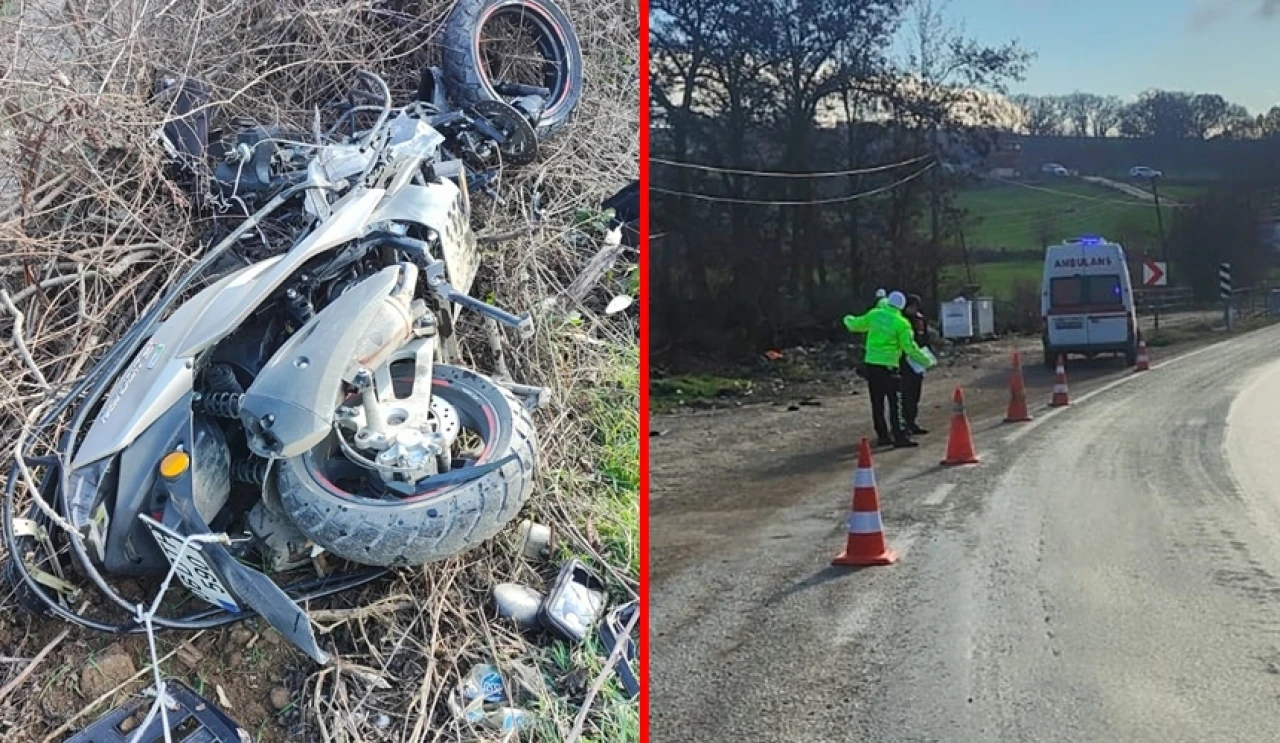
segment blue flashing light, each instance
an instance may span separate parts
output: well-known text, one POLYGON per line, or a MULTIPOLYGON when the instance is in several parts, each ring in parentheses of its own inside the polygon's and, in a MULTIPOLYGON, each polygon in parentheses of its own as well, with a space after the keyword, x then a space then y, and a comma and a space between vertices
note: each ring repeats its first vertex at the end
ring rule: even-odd
POLYGON ((1096 235, 1086 235, 1078 238, 1076 241, 1083 245, 1099 245, 1103 243, 1103 238, 1096 235))

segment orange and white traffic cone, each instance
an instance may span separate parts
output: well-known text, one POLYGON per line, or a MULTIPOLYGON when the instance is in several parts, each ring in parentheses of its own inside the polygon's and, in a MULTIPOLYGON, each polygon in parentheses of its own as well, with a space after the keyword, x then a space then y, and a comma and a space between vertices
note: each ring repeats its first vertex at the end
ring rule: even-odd
POLYGON ((962 389, 957 386, 953 394, 953 408, 951 425, 946 453, 946 458, 942 461, 942 465, 952 465, 975 464, 979 461, 974 445, 969 421, 965 412, 962 389))
POLYGON ((1146 344, 1144 339, 1139 334, 1136 359, 1134 370, 1136 372, 1146 371, 1150 369, 1150 362, 1146 344))
POLYGON ((1068 388, 1065 369, 1064 357, 1059 355, 1055 373, 1053 392, 1050 404, 1051 407, 1059 407, 1070 405, 1068 388))
POLYGON ((1025 394, 1025 384, 1023 376, 1019 352, 1015 350, 1012 357, 1012 373, 1010 381, 1010 400, 1007 410, 1005 422, 1022 422, 1031 421, 1032 417, 1029 412, 1025 394))
POLYGON ((860 443, 858 463, 853 484, 852 510, 849 517, 846 547, 831 563, 835 566, 865 566, 893 564, 899 556, 885 542, 869 441, 864 437, 860 443))

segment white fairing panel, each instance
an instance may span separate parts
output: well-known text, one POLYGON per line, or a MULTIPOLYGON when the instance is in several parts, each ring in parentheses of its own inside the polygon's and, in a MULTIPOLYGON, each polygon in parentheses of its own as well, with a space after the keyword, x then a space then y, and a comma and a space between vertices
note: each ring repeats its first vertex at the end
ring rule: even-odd
POLYGON ((159 328, 115 384, 98 418, 92 423, 81 446, 74 453, 72 468, 78 468, 124 449, 189 389, 193 384, 191 365, 195 356, 228 336, 274 291, 305 262, 327 250, 361 237, 368 228, 370 217, 385 193, 382 189, 356 188, 333 205, 333 214, 287 254, 254 264, 219 280, 180 306, 159 328))

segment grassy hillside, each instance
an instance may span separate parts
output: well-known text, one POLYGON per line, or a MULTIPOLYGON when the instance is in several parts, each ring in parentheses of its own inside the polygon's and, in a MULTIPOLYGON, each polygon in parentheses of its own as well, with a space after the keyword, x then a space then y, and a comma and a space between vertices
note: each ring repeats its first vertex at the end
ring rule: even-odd
MULTIPOLYGON (((1039 184, 1023 184, 1001 183, 976 187, 960 192, 956 204, 970 215, 965 235, 969 250, 996 250, 1007 252, 1041 251, 1046 241, 1050 243, 1081 234, 1098 234, 1123 242, 1132 250, 1153 249, 1158 243, 1156 211, 1153 205, 1104 186, 1073 180, 1063 180, 1039 184)), ((1170 198, 1187 198, 1193 191, 1180 187, 1170 198)), ((1171 222, 1173 209, 1162 205, 1166 229, 1171 222)))

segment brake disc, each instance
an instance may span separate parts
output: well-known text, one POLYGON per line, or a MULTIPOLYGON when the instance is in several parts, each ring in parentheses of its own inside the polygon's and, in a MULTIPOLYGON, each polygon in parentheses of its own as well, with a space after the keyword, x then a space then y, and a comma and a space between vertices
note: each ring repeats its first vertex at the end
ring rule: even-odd
POLYGON ((470 108, 476 113, 482 116, 499 131, 503 134, 507 141, 499 148, 505 163, 517 166, 525 165, 533 162, 537 158, 538 145, 537 136, 533 127, 520 111, 505 102, 494 100, 484 100, 473 104, 470 108))

